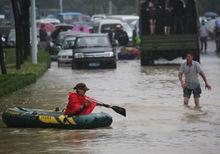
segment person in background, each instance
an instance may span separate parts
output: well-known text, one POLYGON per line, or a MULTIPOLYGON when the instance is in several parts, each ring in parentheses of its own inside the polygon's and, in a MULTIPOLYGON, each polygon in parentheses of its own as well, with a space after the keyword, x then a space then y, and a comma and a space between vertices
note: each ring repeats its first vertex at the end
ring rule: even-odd
POLYGON ((198 16, 196 8, 197 8, 196 5, 195 0, 185 0, 185 6, 184 11, 185 9, 184 29, 185 29, 184 32, 188 34, 193 34, 197 33, 198 28, 197 19, 198 16))
POLYGON ((171 31, 172 17, 172 12, 173 8, 170 2, 170 0, 165 0, 164 11, 164 17, 165 15, 164 20, 164 33, 165 35, 169 35, 171 31))
POLYGON ((201 90, 200 83, 198 78, 198 74, 201 75, 201 76, 205 83, 205 88, 208 88, 206 89, 211 90, 211 86, 209 84, 205 75, 205 74, 201 68, 201 65, 197 62, 193 60, 193 54, 189 52, 186 55, 186 60, 185 62, 181 64, 178 75, 181 86, 183 89, 184 104, 187 108, 188 106, 189 99, 192 93, 193 93, 194 97, 195 107, 195 109, 199 109, 200 108, 200 104, 199 97, 200 99, 201 90), (183 76, 184 74, 184 78, 183 80, 183 76))
POLYGON ((118 45, 121 46, 127 46, 128 42, 129 42, 129 38, 127 32, 123 30, 122 26, 120 25, 116 25, 115 31, 114 32, 113 39, 118 41, 118 45))
POLYGON ((216 46, 216 53, 219 54, 220 52, 220 19, 216 19, 215 24, 214 31, 216 46))
POLYGON ((157 15, 156 8, 157 10, 156 4, 156 0, 148 0, 147 3, 147 8, 146 8, 148 16, 149 21, 149 25, 150 35, 154 35, 155 34, 156 26, 156 19, 157 15))
POLYGON ((174 25, 174 33, 177 34, 183 34, 184 32, 184 27, 183 23, 185 11, 184 8, 184 4, 182 0, 172 0, 172 4, 171 4, 173 7, 174 25))
POLYGON ((98 106, 98 103, 96 101, 89 97, 84 94, 90 89, 86 86, 87 85, 83 83, 79 83, 73 88, 75 91, 69 93, 68 103, 64 114, 70 116, 75 115, 79 115, 90 114, 94 109, 97 104, 98 106))
POLYGON ((207 52, 207 41, 209 33, 209 31, 205 24, 205 22, 203 19, 200 27, 199 30, 200 39, 201 49, 200 50, 202 54, 204 49, 204 51, 205 55, 207 52))
POLYGON ((48 34, 47 36, 46 25, 45 24, 41 24, 39 32, 40 37, 40 41, 46 42, 47 40, 48 34))

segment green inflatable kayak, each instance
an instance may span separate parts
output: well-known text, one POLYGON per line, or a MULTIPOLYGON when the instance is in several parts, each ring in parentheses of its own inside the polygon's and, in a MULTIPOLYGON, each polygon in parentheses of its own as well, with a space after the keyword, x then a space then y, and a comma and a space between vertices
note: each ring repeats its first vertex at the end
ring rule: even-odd
POLYGON ((16 107, 12 108, 8 108, 4 113, 3 111, 2 118, 3 122, 9 127, 27 127, 48 128, 52 128, 73 129, 90 129, 110 126, 112 122, 112 117, 108 114, 103 112, 99 113, 93 113, 88 115, 84 115, 74 116, 69 117, 63 114, 63 112, 59 111, 45 110, 35 109, 23 108, 19 107, 16 107))

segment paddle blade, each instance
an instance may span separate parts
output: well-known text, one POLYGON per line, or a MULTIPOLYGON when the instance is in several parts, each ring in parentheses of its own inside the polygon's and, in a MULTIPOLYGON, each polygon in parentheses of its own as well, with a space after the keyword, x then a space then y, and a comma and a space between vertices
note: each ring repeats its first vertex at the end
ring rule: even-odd
POLYGON ((120 114, 126 117, 126 110, 124 108, 116 106, 111 106, 112 109, 119 114, 120 114))

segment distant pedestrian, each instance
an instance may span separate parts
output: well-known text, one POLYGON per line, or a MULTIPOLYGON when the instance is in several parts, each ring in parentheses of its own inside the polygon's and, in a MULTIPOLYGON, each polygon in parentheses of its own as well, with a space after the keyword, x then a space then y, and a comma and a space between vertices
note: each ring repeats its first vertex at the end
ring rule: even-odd
POLYGON ((127 46, 128 42, 129 42, 129 38, 127 32, 122 29, 124 28, 120 25, 116 25, 116 27, 111 37, 114 39, 112 40, 117 40, 118 42, 118 46, 127 46))
POLYGON ((170 0, 165 0, 164 9, 164 33, 165 35, 169 35, 171 31, 172 22, 172 18, 173 14, 172 15, 173 11, 172 13, 173 9, 173 7, 170 2, 170 0))
POLYGON ((148 16, 149 21, 149 25, 150 35, 154 35, 155 34, 156 26, 156 22, 157 14, 156 10, 157 8, 156 4, 157 6, 157 1, 155 0, 148 0, 147 3, 147 8, 146 8, 148 16))
POLYGON ((48 34, 47 36, 46 28, 45 24, 41 24, 41 26, 39 32, 40 37, 40 41, 46 42, 47 40, 48 34))
POLYGON ((184 5, 182 1, 183 0, 172 0, 172 4, 171 4, 173 7, 173 12, 174 28, 174 33, 177 34, 183 34, 184 32, 184 28, 183 23, 185 10, 184 12, 184 5))
POLYGON ((190 52, 186 54, 186 62, 182 63, 180 67, 178 76, 182 87, 183 89, 184 104, 187 108, 188 106, 189 99, 192 93, 193 93, 194 97, 195 107, 195 109, 199 109, 200 108, 200 104, 199 97, 200 99, 201 90, 200 83, 198 79, 198 74, 201 76, 205 83, 205 88, 208 88, 206 89, 211 90, 211 86, 209 84, 205 75, 205 74, 201 68, 201 65, 197 62, 193 60, 193 56, 190 52), (183 77, 184 74, 184 79, 183 77))
POLYGON ((205 21, 203 20, 201 24, 201 26, 199 30, 200 40, 201 47, 200 50, 203 54, 203 49, 205 54, 207 53, 207 41, 209 33, 209 31, 206 25, 205 26, 205 21))
POLYGON ((219 54, 220 52, 220 19, 216 19, 215 23, 214 32, 215 36, 216 48, 216 53, 219 54))

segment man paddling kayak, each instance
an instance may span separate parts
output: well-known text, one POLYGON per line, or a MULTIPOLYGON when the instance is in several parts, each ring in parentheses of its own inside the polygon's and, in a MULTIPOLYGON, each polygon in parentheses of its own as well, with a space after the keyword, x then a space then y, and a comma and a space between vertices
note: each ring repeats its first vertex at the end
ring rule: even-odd
POLYGON ((85 93, 90 89, 86 86, 87 85, 83 83, 79 83, 72 89, 76 90, 73 92, 69 92, 68 104, 66 108, 65 113, 67 115, 77 115, 90 114, 94 109, 97 104, 98 106, 98 103, 94 100, 85 95, 85 93))
POLYGON ((89 114, 94 110, 95 106, 102 106, 107 108, 111 108, 112 109, 119 114, 126 116, 126 111, 124 108, 117 106, 113 106, 99 102, 98 102, 94 99, 91 98, 85 95, 86 91, 90 90, 89 89, 86 85, 87 84, 82 83, 79 83, 72 89, 76 90, 73 92, 69 92, 69 99, 68 104, 67 106, 64 114, 69 116, 78 115, 82 115, 89 114))

